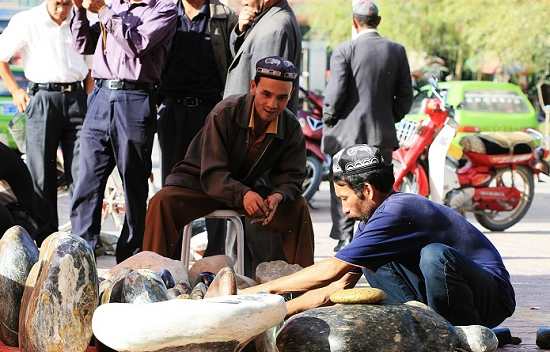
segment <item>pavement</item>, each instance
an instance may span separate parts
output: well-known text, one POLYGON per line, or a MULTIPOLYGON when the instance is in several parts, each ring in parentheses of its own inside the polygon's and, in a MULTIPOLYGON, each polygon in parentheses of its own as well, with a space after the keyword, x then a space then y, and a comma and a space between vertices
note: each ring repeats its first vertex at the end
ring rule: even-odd
MULTIPOLYGON (((510 328, 513 336, 521 337, 522 343, 516 346, 509 345, 498 350, 502 352, 523 351, 541 351, 535 344, 537 329, 542 326, 550 326, 550 177, 543 177, 544 183, 535 183, 535 197, 529 211, 522 221, 504 232, 492 232, 485 229, 478 224, 473 217, 467 218, 489 238, 499 251, 510 274, 516 294, 517 305, 514 315, 503 322, 500 326, 510 328)), ((329 238, 329 234, 331 226, 329 192, 328 182, 322 182, 320 189, 311 200, 311 214, 314 226, 315 237, 315 260, 318 261, 332 256, 336 241, 329 238)), ((60 218, 61 225, 68 220, 68 197, 64 196, 59 198, 60 218)), ((116 264, 113 256, 103 256, 98 258, 98 267, 103 270, 116 264)), ((158 160, 155 156, 159 152, 156 146, 153 150, 153 170, 157 189, 160 178, 158 160)))

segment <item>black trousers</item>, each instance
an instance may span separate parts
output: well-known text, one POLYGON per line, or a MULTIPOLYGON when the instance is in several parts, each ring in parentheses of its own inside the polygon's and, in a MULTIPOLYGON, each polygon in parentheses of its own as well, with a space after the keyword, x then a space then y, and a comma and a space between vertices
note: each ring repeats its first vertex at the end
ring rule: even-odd
POLYGON ((86 111, 86 92, 82 89, 70 92, 63 92, 39 90, 32 94, 26 113, 28 117, 26 125, 26 143, 27 163, 33 182, 35 191, 42 202, 48 206, 41 211, 47 213, 48 227, 47 232, 51 233, 57 231, 58 227, 57 197, 57 148, 61 146, 64 162, 64 172, 67 183, 71 185, 77 174, 77 163, 72 161, 78 159, 78 138, 83 122, 86 111))
MULTIPOLYGON (((336 195, 333 182, 330 182, 330 191, 331 211, 332 227, 330 233, 330 237, 337 240, 344 240, 348 239, 352 241, 355 221, 347 218, 344 216, 340 199, 336 195)), ((392 148, 381 148, 382 156, 386 163, 391 162, 392 148)), ((332 178, 332 163, 331 165, 331 180, 332 178)))

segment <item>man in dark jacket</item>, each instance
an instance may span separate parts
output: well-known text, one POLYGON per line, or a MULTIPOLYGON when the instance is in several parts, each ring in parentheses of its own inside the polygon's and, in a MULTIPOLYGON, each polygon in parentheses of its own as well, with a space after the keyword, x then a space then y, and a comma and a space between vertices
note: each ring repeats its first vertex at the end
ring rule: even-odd
MULTIPOLYGON (((390 162, 392 152, 398 145, 394 124, 400 120, 409 110, 412 103, 412 87, 408 62, 404 47, 380 36, 376 29, 381 19, 376 5, 371 0, 354 0, 352 4, 353 8, 353 26, 358 34, 352 41, 346 42, 335 49, 331 59, 331 75, 326 89, 323 112, 323 120, 326 126, 322 143, 324 152, 332 156, 341 149, 359 143, 364 143, 379 147, 386 162, 390 162)), ((354 221, 343 216, 340 204, 331 183, 331 215, 333 224, 330 237, 339 240, 335 252, 351 241, 354 221)))
MULTIPOLYGON (((256 79, 251 82, 249 94, 232 96, 219 103, 210 113, 204 126, 192 142, 184 160, 177 164, 166 180, 166 185, 149 202, 143 248, 173 258, 180 258, 179 240, 183 227, 192 220, 218 209, 233 209, 242 210, 255 226, 261 226, 272 232, 271 242, 279 241, 279 248, 282 248, 281 258, 260 258, 264 260, 284 259, 288 262, 307 266, 313 264, 313 230, 306 202, 301 196, 301 186, 305 173, 305 142, 299 125, 294 116, 286 107, 290 99, 297 70, 292 63, 280 57, 267 57, 256 63, 256 79), (263 178, 267 174, 268 180, 258 187, 263 178)), ((247 247, 254 254, 255 250, 247 241, 247 247)))

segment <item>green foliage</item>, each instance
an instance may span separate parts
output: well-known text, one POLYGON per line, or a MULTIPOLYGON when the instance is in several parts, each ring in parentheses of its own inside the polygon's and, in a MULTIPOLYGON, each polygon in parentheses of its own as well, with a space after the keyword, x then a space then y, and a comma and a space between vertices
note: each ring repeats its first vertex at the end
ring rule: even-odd
MULTIPOLYGON (((383 35, 405 45, 409 51, 416 51, 444 58, 449 66, 459 74, 465 61, 468 59, 470 69, 477 70, 480 63, 491 58, 497 58, 503 65, 508 66, 520 64, 532 72, 541 72, 549 69, 550 57, 550 27, 547 23, 550 16, 550 0, 378 0, 382 22, 379 29, 383 35)), ((341 41, 349 40, 351 31, 351 0, 307 0, 297 11, 310 19, 311 28, 310 36, 324 38, 332 48, 341 41)))

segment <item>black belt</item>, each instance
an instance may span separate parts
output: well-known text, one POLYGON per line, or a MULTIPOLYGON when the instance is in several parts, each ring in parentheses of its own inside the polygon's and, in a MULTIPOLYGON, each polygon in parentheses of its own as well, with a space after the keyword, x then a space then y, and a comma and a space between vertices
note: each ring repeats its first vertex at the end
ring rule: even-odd
POLYGON ((31 82, 28 87, 28 92, 35 92, 39 90, 53 91, 62 92, 71 92, 81 90, 83 90, 82 82, 78 81, 79 82, 65 83, 37 83, 31 82))
POLYGON ((166 98, 174 101, 178 104, 182 104, 184 106, 190 108, 194 108, 206 104, 214 104, 221 100, 221 96, 212 96, 206 97, 202 96, 184 96, 180 95, 166 94, 166 98))
POLYGON ((96 79, 95 81, 97 86, 113 90, 139 90, 150 91, 156 89, 158 86, 152 83, 139 82, 135 82, 123 80, 96 79))

